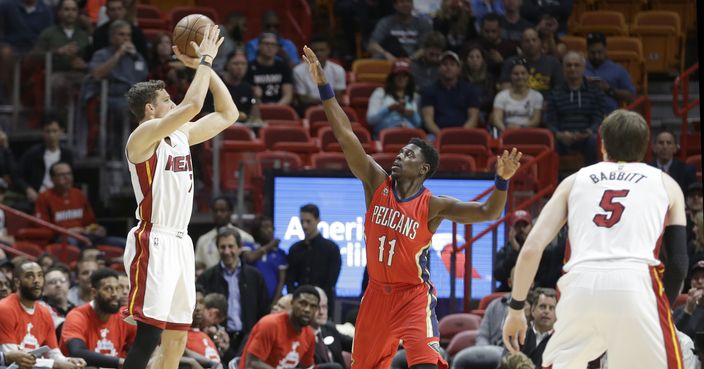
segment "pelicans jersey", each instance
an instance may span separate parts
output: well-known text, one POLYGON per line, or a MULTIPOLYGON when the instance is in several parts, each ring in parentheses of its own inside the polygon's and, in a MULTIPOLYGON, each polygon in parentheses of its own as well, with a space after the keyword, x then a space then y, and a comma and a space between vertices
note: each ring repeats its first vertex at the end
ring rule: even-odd
POLYGON ((188 137, 182 132, 177 130, 160 141, 152 156, 142 163, 128 163, 138 207, 135 214, 140 223, 128 233, 124 258, 125 270, 129 272, 130 286, 129 298, 125 316, 128 322, 141 321, 163 329, 175 329, 186 330, 190 327, 195 300, 194 254, 192 241, 187 233, 187 227, 190 220, 193 203, 193 174, 188 137))
POLYGON ((590 360, 608 351, 608 366, 613 368, 682 369, 682 356, 671 315, 669 304, 660 281, 659 240, 664 231, 669 202, 661 170, 642 163, 623 163, 603 162, 582 169, 576 174, 568 198, 568 219, 569 247, 566 253, 568 260, 564 267, 565 273, 557 283, 562 296, 557 305, 554 332, 544 351, 542 366, 557 369, 584 368, 590 360))
POLYGON ((439 353, 438 324, 434 309, 437 301, 434 287, 429 279, 429 252, 433 234, 428 228, 428 215, 429 201, 432 195, 428 189, 421 188, 419 192, 406 199, 399 199, 394 191, 392 178, 388 177, 376 190, 368 207, 365 220, 365 232, 369 285, 362 300, 356 326, 352 356, 352 369, 388 368, 401 340, 406 351, 409 367, 419 364, 436 364, 441 369, 447 368, 447 364, 439 353))

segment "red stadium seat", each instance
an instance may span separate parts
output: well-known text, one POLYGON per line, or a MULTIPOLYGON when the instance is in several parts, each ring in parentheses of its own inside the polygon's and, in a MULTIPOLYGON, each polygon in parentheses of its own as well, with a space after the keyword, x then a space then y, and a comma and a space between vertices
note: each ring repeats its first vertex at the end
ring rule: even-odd
POLYGON ((63 263, 69 265, 74 262, 77 261, 80 253, 80 248, 76 246, 68 244, 54 243, 46 246, 46 251, 56 256, 63 263))
POLYGON ((260 112, 260 116, 262 120, 300 120, 300 118, 296 112, 292 107, 287 105, 271 104, 259 104, 260 112))
POLYGON ((216 25, 219 24, 219 19, 217 11, 214 9, 209 7, 191 6, 178 6, 173 8, 168 14, 166 18, 170 20, 170 29, 173 29, 180 19, 188 15, 195 14, 201 14, 206 16, 210 18, 216 25))
POLYGON ((137 4, 136 7, 137 14, 137 18, 153 18, 164 19, 161 10, 157 7, 153 5, 145 4, 137 4))
POLYGON ((376 153, 372 154, 372 158, 388 173, 390 173, 392 164, 399 153, 390 153, 382 152, 380 153, 376 153))
POLYGON ((678 295, 674 303, 673 302, 672 310, 674 310, 680 306, 684 305, 686 302, 689 296, 687 293, 683 293, 678 295))
POLYGON ((267 170, 295 171, 303 169, 303 163, 298 155, 290 152, 282 151, 265 151, 256 154, 256 159, 259 165, 258 168, 258 174, 263 177, 266 173, 267 170))
POLYGON ((471 313, 476 315, 483 316, 485 311, 490 303, 494 300, 508 295, 506 292, 495 292, 481 298, 478 305, 477 309, 471 311, 471 313))
POLYGON ((538 163, 538 174, 540 181, 540 186, 543 188, 557 183, 558 161, 555 152, 555 145, 553 133, 550 130, 542 128, 522 128, 518 129, 512 129, 504 131, 501 137, 502 149, 509 150, 515 147, 525 155, 537 156, 546 150, 550 151, 546 160, 538 163))
POLYGON ((322 152, 311 155, 312 168, 318 170, 349 171, 349 167, 347 162, 343 153, 339 152, 322 152))
POLYGON ((105 253, 107 260, 110 260, 118 258, 122 258, 122 257, 124 253, 124 249, 120 247, 109 245, 96 245, 96 248, 101 251, 105 253))
POLYGON ((591 32, 601 32, 608 36, 615 35, 628 35, 628 27, 626 23, 624 15, 622 13, 613 11, 589 11, 581 14, 580 17, 579 24, 576 28, 575 33, 583 36, 591 32))
POLYGON ((678 13, 669 11, 644 11, 637 13, 631 31, 632 35, 638 37, 642 40, 646 67, 648 72, 668 72, 674 69, 683 69, 684 55, 684 40, 686 35, 681 32, 681 21, 678 13))
POLYGON ((447 315, 440 320, 438 324, 438 328, 440 336, 440 344, 445 345, 451 342, 458 333, 470 330, 478 330, 481 322, 481 317, 477 315, 464 313, 458 313, 456 314, 451 314, 447 315))
POLYGON ((490 149, 491 137, 485 129, 473 128, 452 127, 441 129, 437 137, 436 142, 437 147, 440 154, 451 153, 463 154, 472 156, 476 162, 478 168, 485 168, 488 158, 493 156, 490 149))
MULTIPOLYGON (((318 131, 318 141, 322 151, 333 152, 341 152, 342 148, 335 138, 331 127, 324 127, 318 131)), ((366 153, 369 154, 376 152, 375 148, 375 144, 367 130, 359 124, 353 124, 352 127, 353 131, 360 141, 366 153)))
POLYGON ((368 105, 369 99, 374 90, 379 87, 383 87, 383 84, 379 83, 359 82, 349 83, 347 90, 347 94, 349 102, 349 106, 353 108, 357 113, 358 119, 365 127, 369 129, 366 119, 368 105))
POLYGON ((19 242, 15 242, 12 247, 17 250, 36 257, 40 256, 44 251, 39 245, 29 242, 21 241, 19 242))
POLYGON ((474 346, 477 338, 479 334, 479 330, 478 329, 474 330, 470 330, 461 332, 454 336, 447 347, 446 352, 447 350, 448 355, 452 356, 456 354, 462 350, 468 347, 474 346))
POLYGON ((439 163, 437 168, 437 172, 456 173, 470 173, 476 171, 476 164, 474 158, 468 155, 448 153, 444 153, 439 155, 439 163))
POLYGON ((699 155, 694 155, 687 157, 686 162, 686 164, 691 165, 695 167, 696 172, 701 172, 702 170, 701 154, 697 154, 699 155))
POLYGON ((311 139, 306 129, 298 126, 291 127, 283 126, 277 126, 273 127, 264 127, 260 129, 260 138, 268 150, 287 151, 298 154, 304 163, 309 163, 310 154, 320 151, 318 146, 315 141, 311 139))
POLYGON ((560 41, 566 45, 568 51, 575 51, 586 55, 587 51, 587 46, 585 38, 581 36, 574 36, 566 35, 560 37, 560 41))
MULTIPOLYGON (((138 25, 143 31, 150 30, 156 30, 168 33, 169 25, 166 20, 159 18, 138 18, 137 21, 138 25)), ((151 38, 149 41, 153 41, 151 38)))
MULTIPOLYGON (((310 128, 310 133, 313 137, 317 136, 318 130, 323 127, 329 127, 330 125, 324 112, 323 107, 319 105, 317 106, 312 106, 307 109, 305 113, 305 120, 307 121, 310 128)), ((342 106, 343 110, 346 114, 351 123, 359 122, 358 116, 356 111, 352 108, 348 106, 342 106)))
POLYGON ((354 76, 355 82, 371 82, 384 83, 388 75, 391 70, 392 64, 390 61, 381 59, 356 59, 352 65, 352 72, 354 76))
POLYGON ((273 120, 267 120, 266 122, 266 126, 299 126, 303 127, 304 123, 300 120, 277 120, 271 119, 273 120))
POLYGON ((418 138, 425 139, 426 135, 424 131, 420 129, 410 128, 388 128, 381 131, 379 139, 380 139, 383 152, 398 153, 400 149, 407 145, 411 138, 418 138))
POLYGON ((47 228, 31 228, 22 228, 16 231, 15 236, 15 241, 25 241, 33 243, 42 246, 47 245, 51 240, 54 236, 54 232, 47 228))

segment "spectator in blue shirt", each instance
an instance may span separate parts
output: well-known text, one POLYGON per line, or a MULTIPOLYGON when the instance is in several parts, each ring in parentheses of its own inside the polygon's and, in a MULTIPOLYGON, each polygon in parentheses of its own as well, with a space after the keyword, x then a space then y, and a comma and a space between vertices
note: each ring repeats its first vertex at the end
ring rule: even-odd
MULTIPOLYGON (((280 22, 277 13, 273 9, 265 12, 262 18, 262 34, 267 33, 272 33, 277 35, 280 47, 275 59, 285 62, 290 68, 292 68, 300 63, 299 51, 295 44, 289 39, 282 37, 279 32, 280 22)), ((260 37, 256 37, 246 43, 245 50, 248 61, 251 62, 257 57, 259 47, 260 37)))
POLYGON ((473 128, 477 126, 479 118, 479 109, 480 101, 476 89, 466 82, 460 79, 461 63, 459 56, 455 52, 447 51, 441 57, 439 80, 422 92, 421 109, 426 128, 432 135, 437 135, 442 128, 449 127, 460 127, 473 128))
POLYGON ((596 85, 606 94, 605 103, 605 113, 609 113, 616 109, 623 103, 630 103, 635 97, 635 88, 629 74, 623 66, 608 59, 606 49, 607 42, 604 34, 600 32, 595 32, 587 34, 588 58, 585 73, 588 81, 596 85))
POLYGON ((386 128, 399 127, 418 128, 422 125, 418 107, 419 97, 415 90, 414 78, 410 73, 410 65, 406 60, 398 59, 394 64, 390 74, 387 77, 385 86, 376 88, 370 97, 367 113, 367 121, 373 128, 374 137, 378 137, 381 131, 386 128))
POLYGON ((254 264, 261 274, 266 285, 270 301, 275 302, 282 296, 282 291, 286 278, 286 271, 288 267, 286 252, 279 248, 280 239, 274 238, 274 231, 273 222, 271 218, 267 216, 260 216, 252 228, 256 243, 254 248, 244 246, 242 256, 245 261, 250 264, 254 264))
POLYGON ((503 0, 470 0, 470 6, 472 14, 475 19, 475 29, 480 30, 481 22, 485 15, 493 13, 501 17, 505 16, 505 10, 503 0))
POLYGON ((585 165, 590 165, 597 162, 597 152, 596 133, 604 117, 604 95, 598 87, 588 83, 584 77, 585 61, 581 54, 571 51, 566 54, 563 62, 565 78, 565 82, 552 90, 548 94, 548 106, 545 124, 555 135, 558 153, 565 154, 571 151, 580 152, 584 158, 585 165))

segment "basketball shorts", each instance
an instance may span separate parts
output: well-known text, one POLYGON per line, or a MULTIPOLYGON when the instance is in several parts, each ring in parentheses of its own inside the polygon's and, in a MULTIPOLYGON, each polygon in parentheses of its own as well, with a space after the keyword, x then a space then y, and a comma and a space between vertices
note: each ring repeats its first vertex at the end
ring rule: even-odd
POLYGON ((389 368, 401 340, 406 353, 409 367, 418 364, 435 364, 440 369, 445 369, 449 366, 440 353, 438 323, 434 308, 437 302, 434 287, 428 283, 401 287, 380 284, 371 280, 362 300, 356 323, 352 354, 352 369, 368 369, 389 368))
POLYGON ((135 324, 140 321, 162 329, 179 330, 186 330, 190 327, 196 302, 194 252, 192 241, 185 230, 181 231, 141 222, 129 232, 124 255, 125 270, 128 271, 130 287, 127 308, 123 313, 126 321, 135 324))
POLYGON ((555 369, 584 369, 590 361, 608 352, 608 368, 668 369, 682 369, 682 354, 670 312, 670 306, 660 281, 660 276, 655 267, 637 263, 609 262, 600 262, 599 265, 577 265, 559 279, 558 285, 561 295, 556 308, 556 321, 553 335, 546 346, 543 356, 543 367, 555 369))

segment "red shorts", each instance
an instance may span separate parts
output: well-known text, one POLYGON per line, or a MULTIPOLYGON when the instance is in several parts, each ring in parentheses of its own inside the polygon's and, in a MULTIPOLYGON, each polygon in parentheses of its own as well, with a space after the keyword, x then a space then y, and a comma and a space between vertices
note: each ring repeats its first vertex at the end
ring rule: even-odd
POLYGON ((449 366, 440 354, 438 323, 434 310, 437 300, 433 286, 428 283, 401 287, 384 285, 371 280, 362 300, 356 323, 352 355, 352 369, 376 369, 389 367, 401 340, 405 349, 409 366, 420 364, 435 364, 440 369, 445 369, 449 366))

